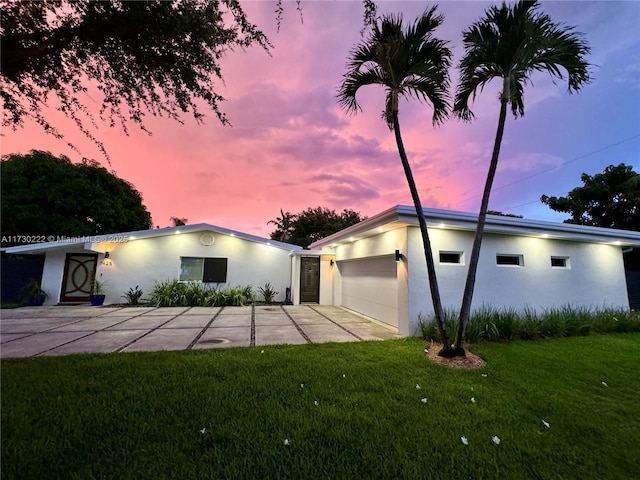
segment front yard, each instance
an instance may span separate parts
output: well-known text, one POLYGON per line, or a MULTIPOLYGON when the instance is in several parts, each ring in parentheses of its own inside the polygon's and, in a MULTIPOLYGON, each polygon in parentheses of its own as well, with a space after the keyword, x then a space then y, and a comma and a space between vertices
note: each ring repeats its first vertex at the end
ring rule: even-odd
POLYGON ((218 350, 78 355, 59 357, 2 360, 2 479, 91 478, 350 478, 516 479, 535 478, 627 479, 640 477, 638 446, 640 442, 640 333, 523 342, 480 344, 471 349, 489 362, 485 369, 470 371, 449 370, 426 359, 422 342, 415 338, 377 342, 258 347, 218 350))

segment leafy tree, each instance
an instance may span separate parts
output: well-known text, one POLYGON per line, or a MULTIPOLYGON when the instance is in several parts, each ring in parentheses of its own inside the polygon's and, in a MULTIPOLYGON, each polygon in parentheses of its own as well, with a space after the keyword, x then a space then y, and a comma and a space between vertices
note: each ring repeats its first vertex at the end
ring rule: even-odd
POLYGON ((99 116, 113 126, 119 122, 126 132, 130 120, 145 130, 143 122, 145 114, 164 115, 179 121, 180 114, 190 112, 199 123, 203 116, 197 105, 204 103, 213 110, 222 124, 229 123, 218 105, 224 99, 214 91, 213 77, 222 78, 220 60, 225 53, 236 47, 243 48, 258 45, 268 51, 272 47, 265 35, 248 21, 238 0, 112 1, 69 0, 45 0, 37 2, 0 1, 0 41, 3 47, 0 62, 0 94, 4 103, 2 125, 16 127, 23 124, 25 118, 32 118, 48 132, 62 139, 60 132, 46 118, 43 107, 47 105, 51 96, 55 96, 63 112, 74 120, 79 129, 105 152, 102 144, 88 129, 82 117, 87 116, 94 121, 85 102, 89 86, 94 85, 101 95, 99 116))
POLYGON ((349 112, 357 112, 360 108, 356 98, 357 90, 368 85, 381 85, 386 91, 385 109, 382 116, 394 133, 401 161, 417 214, 424 247, 430 289, 435 316, 442 336, 444 347, 440 355, 449 356, 451 351, 436 275, 432 249, 422 205, 402 140, 399 119, 399 97, 414 97, 421 101, 429 102, 433 107, 433 125, 440 123, 446 118, 449 108, 447 91, 449 84, 448 69, 450 65, 451 53, 444 41, 435 38, 433 32, 443 21, 443 15, 436 15, 436 6, 426 11, 413 23, 405 28, 401 15, 385 15, 380 22, 376 20, 372 25, 372 31, 368 39, 351 52, 348 70, 339 89, 339 104, 349 112))
POLYGON ((366 218, 360 215, 359 213, 349 209, 345 209, 339 214, 334 211, 327 208, 318 207, 311 208, 294 215, 287 212, 280 211, 282 216, 268 222, 276 225, 276 231, 272 232, 271 238, 275 240, 286 241, 292 244, 302 246, 306 248, 312 243, 360 222, 366 218))
POLYGON ((151 216, 143 204, 140 193, 128 182, 117 177, 92 160, 74 164, 66 157, 55 157, 51 153, 35 150, 26 155, 13 154, 4 157, 0 163, 2 198, 1 213, 1 228, 3 236, 29 235, 40 236, 84 236, 138 230, 151 228, 151 216))
POLYGON ((640 231, 640 174, 633 171, 633 167, 622 163, 616 166, 612 165, 606 167, 604 171, 593 176, 583 173, 581 179, 584 185, 573 189, 564 197, 559 197, 543 195, 540 200, 554 211, 571 214, 571 218, 564 221, 567 223, 614 228, 640 231))
POLYGON ((460 62, 460 81, 455 95, 454 114, 464 120, 470 120, 474 117, 468 103, 487 83, 496 78, 502 82, 502 90, 499 96, 500 112, 493 152, 483 194, 460 313, 456 343, 456 353, 464 355, 462 344, 464 334, 469 318, 481 245, 491 189, 497 166, 508 106, 515 118, 524 115, 524 88, 530 81, 531 75, 539 70, 561 80, 564 79, 563 69, 568 77, 568 93, 576 92, 589 82, 588 64, 584 58, 590 51, 589 46, 573 28, 553 22, 550 17, 537 11, 537 1, 520 1, 512 6, 492 6, 485 12, 486 16, 463 32, 464 55, 460 62))
POLYGON ((292 214, 289 212, 284 212, 280 209, 281 216, 273 220, 268 221, 267 224, 273 224, 276 226, 276 230, 271 234, 271 239, 283 242, 288 242, 294 228, 294 222, 298 216, 292 214))
POLYGON ((187 218, 181 217, 170 217, 170 219, 174 227, 183 226, 187 224, 188 220, 187 218))
POLYGON ((507 213, 499 212, 501 211, 488 210, 487 213, 489 215, 503 216, 517 218, 523 218, 523 216, 521 215, 507 213))

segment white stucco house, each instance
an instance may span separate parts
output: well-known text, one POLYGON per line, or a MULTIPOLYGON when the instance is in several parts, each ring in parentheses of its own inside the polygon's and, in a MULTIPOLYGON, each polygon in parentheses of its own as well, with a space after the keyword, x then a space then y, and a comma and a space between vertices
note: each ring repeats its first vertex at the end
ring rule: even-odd
POLYGON ((45 255, 41 286, 49 295, 45 304, 89 302, 89 283, 93 275, 105 283, 106 303, 125 303, 121 296, 131 288, 138 286, 146 295, 150 293, 156 281, 177 279, 185 281, 199 281, 218 286, 239 286, 252 285, 255 290, 269 282, 279 293, 275 301, 284 301, 286 289, 290 286, 291 252, 302 251, 302 247, 266 239, 208 224, 196 224, 184 226, 104 235, 92 237, 62 239, 51 242, 12 247, 4 250, 10 254, 24 254, 45 255))
MULTIPOLYGON (((630 308, 623 259, 624 252, 640 246, 640 232, 627 231, 521 219, 512 217, 489 215, 487 219, 477 276, 473 308, 486 304, 499 308, 504 307, 542 309, 555 306, 615 307, 630 308)), ((319 303, 341 305, 396 327, 402 336, 416 333, 419 314, 428 315, 433 312, 428 285, 423 246, 414 207, 396 206, 353 226, 310 245, 312 251, 295 252, 293 256, 302 260, 294 262, 294 279, 298 274, 305 257, 314 254, 319 258, 320 268, 319 303)), ((477 218, 476 214, 434 209, 425 209, 442 301, 445 307, 459 308, 462 296, 477 218)), ((293 289, 294 302, 299 300, 298 293, 293 289)), ((299 275, 304 284, 304 274, 299 275)))
MULTIPOLYGON (((355 225, 312 244, 309 250, 207 224, 202 224, 67 240, 6 248, 6 253, 45 255, 42 286, 49 294, 48 304, 86 301, 87 291, 78 286, 93 273, 107 284, 107 303, 123 303, 122 294, 137 284, 147 295, 157 281, 177 278, 187 281, 200 281, 215 285, 251 285, 256 289, 268 282, 280 293, 276 300, 284 301, 287 288, 291 289, 291 303, 313 303, 343 306, 397 328, 402 336, 416 333, 418 316, 432 313, 422 242, 414 207, 396 206, 355 225)), ((624 253, 640 248, 640 232, 608 229, 489 215, 487 220, 477 277, 473 306, 489 305, 499 308, 504 307, 541 309, 566 305, 629 308, 629 297, 623 259, 624 253)), ((445 210, 425 209, 443 304, 447 307, 458 308, 460 304, 477 215, 445 210)))

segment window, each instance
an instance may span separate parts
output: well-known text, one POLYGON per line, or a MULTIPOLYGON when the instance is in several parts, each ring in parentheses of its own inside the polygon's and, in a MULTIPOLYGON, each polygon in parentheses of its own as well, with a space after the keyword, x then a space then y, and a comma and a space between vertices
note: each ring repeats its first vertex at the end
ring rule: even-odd
POLYGON ((496 261, 497 265, 514 266, 524 266, 524 262, 523 255, 502 254, 498 254, 496 257, 496 261))
POLYGON ((551 267, 554 268, 569 268, 569 257, 558 257, 552 256, 551 259, 551 267))
POLYGON ((181 257, 180 281, 201 281, 207 283, 226 283, 227 279, 227 272, 228 258, 212 258, 190 257, 181 257))
POLYGON ((463 252, 439 251, 439 260, 440 264, 463 264, 463 252))

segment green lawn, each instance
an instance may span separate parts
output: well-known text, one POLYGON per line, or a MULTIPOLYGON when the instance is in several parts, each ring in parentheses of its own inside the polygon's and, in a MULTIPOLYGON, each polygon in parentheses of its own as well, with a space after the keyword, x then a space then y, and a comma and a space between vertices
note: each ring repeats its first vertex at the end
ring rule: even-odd
POLYGON ((481 371, 454 371, 430 362, 422 352, 423 344, 416 338, 376 342, 144 353, 130 353, 2 360, 2 479, 93 478, 209 478, 444 479, 621 479, 640 478, 640 333, 527 342, 479 344, 471 349, 489 362, 481 371))

